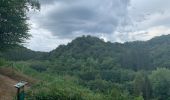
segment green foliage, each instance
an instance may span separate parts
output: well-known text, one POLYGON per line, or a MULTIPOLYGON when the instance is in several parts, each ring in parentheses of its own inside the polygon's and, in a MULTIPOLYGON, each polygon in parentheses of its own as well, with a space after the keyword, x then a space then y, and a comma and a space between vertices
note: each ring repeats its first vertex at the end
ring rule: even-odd
POLYGON ((85 36, 77 38, 67 45, 64 45, 60 46, 54 50, 49 53, 49 59, 48 57, 46 58, 51 60, 52 62, 56 63, 54 68, 57 70, 76 70, 80 71, 81 70, 87 71, 96 70, 110 70, 116 68, 120 68, 131 69, 137 71, 142 69, 145 70, 152 70, 156 68, 154 67, 162 67, 160 66, 170 67, 169 58, 170 60, 169 52, 170 48, 168 39, 170 35, 166 35, 168 36, 164 36, 160 37, 160 40, 159 39, 159 37, 146 42, 139 42, 141 41, 133 42, 128 42, 123 44, 117 43, 104 42, 104 41, 92 36, 85 36), (162 45, 158 42, 155 41, 160 41, 162 45), (168 41, 163 40, 164 38, 168 41), (61 63, 64 62, 66 63, 61 63), (62 69, 61 68, 62 65, 62 69))
POLYGON ((152 84, 153 90, 153 96, 157 98, 155 99, 162 100, 169 100, 170 98, 169 99, 170 95, 170 91, 169 93, 170 89, 170 70, 165 68, 159 68, 156 70, 151 72, 153 73, 150 75, 150 79, 152 84))
POLYGON ((47 67, 43 64, 34 64, 30 65, 31 68, 39 72, 43 72, 47 70, 47 67))
MULTIPOLYGON (((111 93, 107 93, 108 90, 112 89, 112 83, 100 79, 100 76, 96 76, 96 80, 92 81, 89 81, 89 84, 85 87, 87 87, 91 86, 93 91, 79 85, 79 80, 73 77, 67 75, 65 76, 59 76, 55 74, 45 73, 40 73, 35 70, 32 70, 32 68, 28 66, 32 65, 29 63, 31 62, 19 62, 15 63, 15 66, 18 71, 20 71, 25 74, 35 78, 35 79, 42 80, 44 80, 34 86, 33 86, 27 94, 27 99, 30 100, 38 100, 36 99, 43 100, 84 100, 125 100, 131 100, 128 94, 127 96, 126 93, 121 93, 123 92, 119 90, 121 89, 112 90, 112 93, 116 91, 121 95, 120 99, 116 99, 118 98, 119 95, 117 95, 117 97, 114 97, 111 93), (105 92, 104 94, 102 93, 105 92), (94 88, 95 87, 97 88, 94 88)), ((116 89, 116 86, 115 87, 116 89)))
POLYGON ((0 66, 2 66, 6 64, 6 60, 2 58, 0 58, 0 66))
POLYGON ((6 49, 6 50, 2 52, 1 56, 4 58, 9 59, 7 60, 17 61, 21 61, 32 60, 30 59, 34 60, 32 59, 37 60, 42 60, 42 56, 44 56, 48 53, 43 52, 39 52, 33 51, 22 46, 16 46, 11 49, 6 49))
POLYGON ((91 90, 100 92, 104 92, 109 91, 112 87, 112 83, 101 79, 95 79, 97 80, 92 80, 87 83, 87 88, 88 86, 91 90))
POLYGON ((1 50, 5 48, 10 47, 14 45, 17 45, 24 42, 25 39, 28 39, 29 36, 28 31, 29 29, 27 21, 27 11, 29 11, 30 7, 38 9, 40 8, 40 6, 37 0, 1 0, 0 3, 0 36, 0 48, 1 50))
POLYGON ((123 69, 119 68, 115 68, 111 70, 102 70, 100 73, 101 78, 104 80, 111 81, 112 82, 123 83, 127 81, 132 81, 134 77, 135 73, 134 71, 130 70, 123 69))
POLYGON ((121 90, 120 88, 113 86, 109 96, 110 97, 109 100, 132 100, 132 96, 131 98, 128 93, 121 90))
POLYGON ((105 97, 102 95, 93 93, 93 92, 87 89, 83 88, 82 87, 72 83, 72 82, 64 80, 59 78, 55 78, 52 82, 44 83, 39 84, 33 87, 34 88, 30 91, 29 92, 27 98, 29 100, 38 100, 36 99, 41 100, 103 100, 105 97))
POLYGON ((81 79, 87 81, 94 80, 97 73, 92 71, 90 72, 83 72, 79 74, 81 75, 79 75, 81 79))
POLYGON ((6 58, 12 60, 31 60, 29 59, 38 60, 50 60, 53 65, 54 72, 55 71, 78 71, 85 70, 83 71, 102 70, 111 70, 115 68, 119 68, 130 69, 137 71, 142 69, 145 70, 152 70, 156 68, 157 67, 165 66, 166 67, 170 67, 169 58, 170 60, 169 52, 170 48, 168 39, 170 35, 165 35, 167 36, 158 37, 146 42, 128 42, 123 44, 117 43, 104 42, 104 41, 98 38, 90 36, 85 36, 77 38, 67 45, 62 45, 57 48, 54 50, 48 53, 40 52, 35 52, 30 50, 23 47, 17 47, 7 51, 1 54, 6 58))
POLYGON ((134 98, 134 100, 145 100, 141 95, 139 96, 134 98))
POLYGON ((152 91, 151 92, 152 89, 150 81, 147 76, 146 73, 139 72, 136 76, 134 80, 134 93, 137 97, 138 96, 142 95, 143 96, 145 100, 150 100, 152 91))

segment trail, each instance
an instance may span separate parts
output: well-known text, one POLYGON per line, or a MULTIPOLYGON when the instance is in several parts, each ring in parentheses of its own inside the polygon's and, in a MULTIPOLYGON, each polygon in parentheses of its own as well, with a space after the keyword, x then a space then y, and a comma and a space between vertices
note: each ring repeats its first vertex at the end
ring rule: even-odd
POLYGON ((26 87, 25 85, 25 90, 28 90, 29 89, 29 85, 30 85, 36 82, 34 79, 25 75, 10 68, 0 68, 0 100, 13 100, 14 96, 16 96, 17 89, 14 87, 15 84, 22 80, 26 81, 29 83, 26 87))
POLYGON ((5 76, 0 74, 0 100, 13 100, 13 98, 16 94, 16 90, 17 91, 15 87, 13 86, 18 82, 16 80, 9 78, 11 77, 5 76))

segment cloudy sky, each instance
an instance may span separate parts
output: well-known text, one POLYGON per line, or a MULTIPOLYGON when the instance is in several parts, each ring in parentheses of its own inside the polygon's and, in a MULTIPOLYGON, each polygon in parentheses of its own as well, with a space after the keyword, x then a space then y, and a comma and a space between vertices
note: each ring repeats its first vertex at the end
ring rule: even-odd
POLYGON ((31 39, 27 41, 26 47, 27 47, 33 50, 40 51, 49 51, 55 49, 58 45, 62 44, 66 44, 76 37, 84 35, 92 35, 97 37, 102 38, 106 41, 117 42, 122 42, 140 40, 147 40, 152 38, 155 36, 159 36, 165 34, 170 34, 170 0, 40 0, 41 6, 41 11, 31 11, 28 15, 30 18, 29 22, 31 27, 30 34, 32 34, 31 39))

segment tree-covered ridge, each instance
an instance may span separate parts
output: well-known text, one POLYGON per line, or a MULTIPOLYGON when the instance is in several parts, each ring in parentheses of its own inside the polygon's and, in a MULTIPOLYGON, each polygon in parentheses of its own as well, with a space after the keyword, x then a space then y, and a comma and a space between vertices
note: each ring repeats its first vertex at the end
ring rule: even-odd
MULTIPOLYGON (((118 43, 104 42, 104 40, 91 36, 85 36, 79 37, 75 39, 71 42, 66 45, 61 45, 54 50, 50 52, 37 52, 33 51, 21 46, 17 46, 11 49, 9 49, 1 53, 0 55, 3 56, 9 60, 29 60, 34 59, 45 60, 49 60, 53 62, 58 62, 57 66, 61 66, 60 63, 62 66, 66 66, 69 68, 62 67, 64 71, 65 70, 70 69, 74 69, 78 70, 82 68, 81 67, 90 65, 94 67, 91 68, 104 69, 112 69, 116 67, 126 68, 135 70, 146 69, 154 69, 157 67, 165 66, 166 67, 170 67, 170 62, 169 64, 170 56, 170 44, 170 35, 165 35, 163 36, 157 37, 152 39, 148 41, 138 41, 122 43, 118 43), (64 64, 62 63, 65 62, 64 64)), ((89 70, 90 67, 87 68, 83 70, 89 70)))
POLYGON ((27 47, 20 46, 16 46, 10 49, 6 49, 5 51, 1 51, 0 53, 0 57, 2 57, 8 60, 15 61, 24 61, 33 59, 36 60, 42 60, 42 58, 44 58, 47 53, 45 52, 32 51, 32 50, 25 48, 27 47))
POLYGON ((119 43, 104 42, 104 41, 96 37, 88 36, 84 36, 77 38, 67 45, 62 45, 57 48, 49 53, 50 57, 49 59, 53 60, 53 61, 57 60, 58 61, 65 62, 65 64, 70 63, 70 67, 82 66, 85 64, 79 64, 82 62, 86 62, 99 67, 97 68, 111 69, 115 67, 129 68, 134 70, 145 69, 154 69, 155 67, 159 67, 163 66, 170 67, 169 61, 170 59, 168 55, 169 55, 170 49, 169 42, 170 44, 170 35, 164 35, 166 36, 157 37, 145 42, 143 41, 127 42, 123 44, 119 43), (71 62, 72 63, 76 64, 72 66, 71 62))

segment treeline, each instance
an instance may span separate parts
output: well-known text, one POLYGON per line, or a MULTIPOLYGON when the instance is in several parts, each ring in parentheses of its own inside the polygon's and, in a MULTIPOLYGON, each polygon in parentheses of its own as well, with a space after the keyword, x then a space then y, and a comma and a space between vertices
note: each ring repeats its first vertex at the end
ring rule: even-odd
POLYGON ((32 60, 30 59, 34 60, 32 59, 37 60, 43 60, 43 59, 47 54, 48 53, 44 52, 33 51, 22 46, 16 45, 16 46, 9 48, 11 49, 6 49, 0 52, 0 57, 7 59, 6 60, 17 61, 21 61, 32 60))

